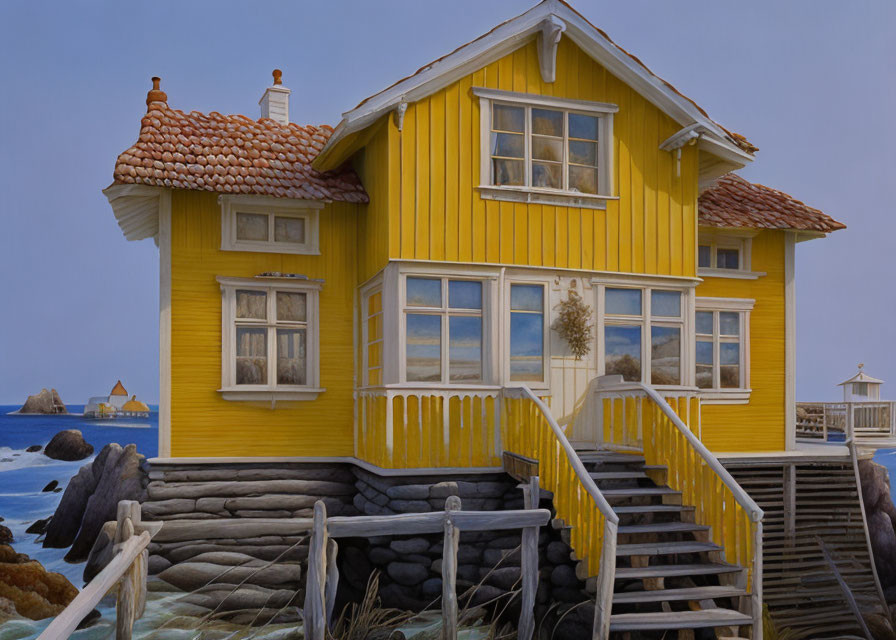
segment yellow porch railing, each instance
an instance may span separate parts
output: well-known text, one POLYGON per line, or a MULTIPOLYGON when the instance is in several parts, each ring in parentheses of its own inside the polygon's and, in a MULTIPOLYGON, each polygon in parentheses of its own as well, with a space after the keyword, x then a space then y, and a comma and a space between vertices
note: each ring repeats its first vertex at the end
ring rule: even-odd
POLYGON ((601 380, 592 387, 597 406, 603 415, 599 421, 603 428, 602 446, 606 448, 642 449, 647 465, 665 465, 668 469, 667 484, 682 494, 682 502, 695 508, 695 523, 710 526, 712 542, 724 548, 725 559, 730 563, 740 565, 747 570, 747 587, 751 592, 754 629, 761 628, 762 568, 762 510, 683 421, 682 417, 694 412, 695 398, 677 397, 670 403, 655 389, 640 383, 623 383, 616 381, 601 380))
POLYGON ((358 417, 355 448, 355 456, 376 466, 388 469, 451 467, 468 468, 500 467, 502 450, 501 438, 500 387, 456 387, 451 389, 423 387, 383 387, 362 389, 358 393, 358 417))

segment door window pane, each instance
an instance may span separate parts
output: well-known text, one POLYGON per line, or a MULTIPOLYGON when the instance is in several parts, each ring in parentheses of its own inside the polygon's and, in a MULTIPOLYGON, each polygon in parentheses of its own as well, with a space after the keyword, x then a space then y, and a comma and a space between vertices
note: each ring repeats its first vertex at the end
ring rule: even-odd
POLYGON ((641 326, 623 326, 607 325, 605 329, 605 374, 610 375, 622 375, 625 381, 641 381, 641 326))
POLYGON ((651 383, 655 385, 674 385, 681 383, 680 369, 681 341, 680 328, 672 327, 652 326, 651 331, 651 383))
POLYGON ((653 290, 651 293, 651 315, 657 317, 668 317, 677 318, 681 317, 681 293, 672 291, 653 290))
POLYGON ((695 313, 696 319, 696 334, 713 335, 713 312, 707 312, 699 311, 695 313))
POLYGON ((267 294, 262 291, 236 290, 236 317, 240 319, 258 319, 263 320, 267 318, 266 309, 267 294))
POLYGON ((697 340, 696 345, 696 379, 697 387, 705 389, 713 387, 713 342, 706 340, 697 340))
POLYGON ((493 107, 493 129, 503 131, 520 132, 524 132, 524 126, 525 112, 523 107, 516 107, 505 105, 495 104, 493 107))
POLYGON ((725 336, 739 336, 740 332, 739 326, 740 322, 740 314, 736 312, 719 312, 719 327, 720 335, 725 336))
POLYGON ((283 217, 277 216, 274 221, 274 233, 276 242, 283 242, 297 244, 303 244, 305 241, 305 221, 303 218, 283 217))
POLYGON ((277 384, 288 385, 303 385, 307 384, 306 367, 306 329, 277 329, 277 384))
POLYGON ((267 384, 267 330, 263 328, 236 327, 236 384, 240 385, 247 384, 267 384))
POLYGON ((635 289, 625 289, 607 288, 605 291, 605 298, 606 314, 613 315, 622 315, 637 316, 641 315, 641 290, 635 289))
POLYGON ((422 307, 442 307, 441 286, 441 281, 437 279, 408 277, 406 285, 407 301, 407 306, 422 307))
POLYGON ((716 255, 716 267, 722 269, 739 269, 739 250, 730 248, 717 248, 716 255))
POLYGON ((238 240, 257 241, 268 241, 268 215, 264 214, 240 213, 236 213, 236 232, 238 240))
POLYGON ((544 109, 533 108, 531 114, 532 122, 532 126, 531 130, 533 135, 547 135, 559 137, 563 137, 563 112, 559 111, 544 109))
POLYGON ((300 322, 305 322, 307 317, 307 301, 305 293, 283 292, 278 291, 276 295, 277 313, 277 321, 300 322))
POLYGON ((698 267, 705 268, 711 268, 711 246, 707 245, 700 245, 698 248, 698 267))
POLYGON ((406 319, 407 328, 406 339, 406 376, 408 381, 441 381, 441 317, 437 315, 407 314, 406 319))
POLYGON ((482 317, 452 316, 449 319, 449 379, 453 382, 477 382, 482 380, 482 317))
POLYGON ((568 116, 569 138, 577 138, 589 140, 597 140, 598 136, 598 117, 571 113, 568 116))
POLYGON ((464 281, 452 280, 448 282, 449 303, 449 307, 457 309, 482 309, 482 283, 477 281, 464 281))
POLYGON ((723 388, 740 388, 740 360, 739 356, 740 347, 739 343, 729 343, 720 343, 720 386, 723 388))
POLYGON ((511 310, 532 311, 539 312, 543 311, 543 297, 544 287, 537 285, 521 285, 513 284, 511 287, 511 310))

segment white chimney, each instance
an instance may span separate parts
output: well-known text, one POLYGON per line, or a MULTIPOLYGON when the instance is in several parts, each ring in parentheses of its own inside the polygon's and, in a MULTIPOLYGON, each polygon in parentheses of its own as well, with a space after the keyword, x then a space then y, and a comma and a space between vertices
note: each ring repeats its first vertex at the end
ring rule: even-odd
POLYGON ((261 117, 272 119, 279 123, 284 125, 289 123, 289 96, 291 92, 289 89, 282 86, 282 71, 276 68, 272 73, 274 80, 273 85, 266 89, 259 103, 261 107, 261 117))

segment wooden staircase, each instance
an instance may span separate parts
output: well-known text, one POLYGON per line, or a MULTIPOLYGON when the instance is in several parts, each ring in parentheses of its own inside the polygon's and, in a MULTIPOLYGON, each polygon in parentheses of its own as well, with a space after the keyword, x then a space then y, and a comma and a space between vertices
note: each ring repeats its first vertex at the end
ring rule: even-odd
MULTIPOLYGON (((698 637, 741 637, 748 637, 753 620, 749 612, 750 599, 746 589, 747 573, 742 566, 725 563, 723 549, 710 541, 709 527, 694 524, 693 507, 682 504, 681 493, 666 486, 667 467, 646 465, 643 455, 611 452, 577 447, 577 453, 602 493, 619 517, 617 559, 610 630, 612 636, 632 640, 639 638, 670 637, 666 632, 675 630, 682 639, 695 637, 694 630, 703 629, 698 637)), ((596 582, 593 577, 582 575, 590 592, 595 592, 596 582)), ((579 574, 585 573, 584 564, 579 562, 579 574)))

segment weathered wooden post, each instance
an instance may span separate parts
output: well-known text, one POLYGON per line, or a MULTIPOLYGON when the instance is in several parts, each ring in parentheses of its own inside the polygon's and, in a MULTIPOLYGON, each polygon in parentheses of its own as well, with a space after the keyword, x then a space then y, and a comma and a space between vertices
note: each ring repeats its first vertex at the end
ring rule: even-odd
POLYGON ((324 640, 326 627, 326 607, 325 600, 327 549, 327 519, 325 503, 318 501, 314 505, 312 530, 309 550, 305 600, 304 605, 304 631, 306 640, 324 640))
POLYGON ((338 545, 335 539, 329 538, 327 542, 327 552, 325 602, 327 628, 332 631, 332 621, 339 578, 337 561, 338 545))
POLYGON ((459 530, 453 523, 451 519, 451 511, 461 511, 461 499, 457 496, 450 496, 446 499, 445 508, 444 537, 442 565, 442 639, 447 640, 457 640, 458 628, 458 607, 456 589, 457 555, 459 543, 459 530))
MULTIPOLYGON (((539 527, 525 527, 522 532, 521 553, 521 611, 518 626, 518 640, 530 640, 533 636, 535 628, 534 610, 538 583, 538 547, 539 527)), ((524 497, 524 505, 526 509, 538 509, 540 495, 539 476, 531 476, 528 484, 523 487, 524 497)))
MULTIPOLYGON (((116 640, 131 640, 134 622, 140 617, 145 607, 146 591, 146 571, 147 563, 143 561, 144 552, 137 557, 120 579, 116 608, 116 640)), ((134 534, 135 525, 139 525, 141 520, 141 509, 138 501, 122 501, 118 503, 117 518, 117 524, 114 544, 120 545, 130 539, 134 534)))

